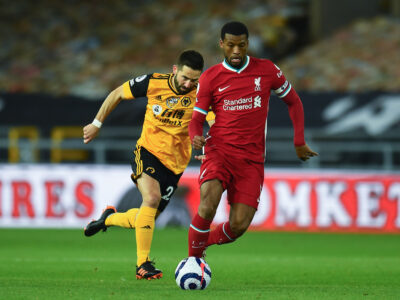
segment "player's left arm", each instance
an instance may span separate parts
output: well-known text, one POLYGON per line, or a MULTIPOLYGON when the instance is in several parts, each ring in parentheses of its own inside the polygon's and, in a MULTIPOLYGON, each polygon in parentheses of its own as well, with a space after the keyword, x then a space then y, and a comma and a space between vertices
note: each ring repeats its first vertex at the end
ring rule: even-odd
POLYGON ((299 159, 305 161, 314 156, 318 156, 318 153, 314 151, 306 144, 304 136, 304 111, 301 99, 291 85, 285 78, 280 69, 276 67, 277 75, 276 82, 281 85, 276 89, 274 91, 277 95, 279 97, 285 102, 288 107, 289 115, 291 119, 293 125, 294 131, 294 143, 297 155, 299 159))
POLYGON ((305 161, 314 156, 318 156, 318 153, 313 151, 310 147, 306 144, 304 136, 304 111, 303 106, 301 100, 295 90, 292 87, 288 94, 284 97, 282 99, 288 107, 289 113, 294 129, 294 143, 297 155, 299 159, 305 161))

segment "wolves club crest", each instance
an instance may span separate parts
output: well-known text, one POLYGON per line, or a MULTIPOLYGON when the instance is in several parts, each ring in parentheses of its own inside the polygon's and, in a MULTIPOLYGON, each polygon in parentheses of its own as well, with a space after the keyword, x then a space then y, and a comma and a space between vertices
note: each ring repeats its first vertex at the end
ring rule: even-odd
POLYGON ((191 102, 190 98, 188 97, 183 97, 181 100, 181 105, 185 107, 186 107, 190 106, 191 102))

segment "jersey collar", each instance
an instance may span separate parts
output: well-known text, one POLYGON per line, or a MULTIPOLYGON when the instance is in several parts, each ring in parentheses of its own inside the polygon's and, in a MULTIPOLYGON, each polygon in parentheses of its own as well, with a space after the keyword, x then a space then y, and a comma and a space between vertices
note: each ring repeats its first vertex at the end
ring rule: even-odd
POLYGON ((246 61, 244 65, 239 69, 234 68, 227 63, 226 60, 226 58, 223 62, 222 65, 227 69, 234 72, 240 73, 244 70, 246 69, 249 64, 250 60, 250 57, 248 56, 246 56, 246 61))
POLYGON ((179 95, 179 93, 174 86, 173 82, 174 76, 174 75, 175 74, 171 73, 170 72, 168 80, 168 84, 171 90, 177 95, 179 95))

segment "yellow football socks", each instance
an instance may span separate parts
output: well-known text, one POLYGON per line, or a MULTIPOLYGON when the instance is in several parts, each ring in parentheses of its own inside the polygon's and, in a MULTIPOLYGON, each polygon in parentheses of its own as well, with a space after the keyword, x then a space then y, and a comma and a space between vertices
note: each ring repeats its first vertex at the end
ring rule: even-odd
POLYGON ((150 251, 153 235, 155 224, 155 218, 157 210, 156 208, 147 207, 143 205, 139 210, 138 214, 137 214, 135 223, 136 231, 137 255, 137 266, 139 266, 145 262, 148 258, 150 251))
POLYGON ((106 218, 105 223, 106 226, 117 226, 130 229, 135 228, 135 223, 136 217, 139 211, 139 208, 133 208, 123 213, 116 213, 112 214, 106 218))

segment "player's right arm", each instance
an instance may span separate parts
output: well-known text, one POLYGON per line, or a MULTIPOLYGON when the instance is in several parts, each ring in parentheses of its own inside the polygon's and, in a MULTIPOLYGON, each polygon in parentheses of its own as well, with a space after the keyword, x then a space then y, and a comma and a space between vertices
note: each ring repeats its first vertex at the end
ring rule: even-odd
POLYGON ((89 143, 92 140, 98 135, 101 126, 107 117, 115 108, 119 104, 121 100, 128 100, 140 97, 146 96, 149 84, 149 81, 152 75, 153 74, 148 74, 137 77, 126 82, 122 85, 111 92, 104 101, 101 106, 94 120, 91 124, 86 125, 83 129, 83 139, 85 144, 89 143))
POLYGON ((192 119, 189 125, 189 134, 192 141, 193 147, 196 150, 200 150, 206 143, 205 138, 203 135, 203 124, 205 120, 206 115, 205 115, 201 112, 196 111, 194 110, 192 117, 192 119))
POLYGON ((102 104, 97 114, 94 121, 90 124, 86 125, 83 129, 83 140, 85 144, 89 143, 92 140, 97 136, 100 130, 101 125, 107 117, 115 108, 123 98, 124 93, 122 84, 121 86, 112 91, 106 98, 102 104))
POLYGON ((196 100, 196 104, 194 108, 192 118, 189 124, 189 133, 192 143, 194 150, 200 150, 206 143, 205 137, 203 135, 203 125, 209 110, 210 105, 211 101, 211 95, 207 78, 207 76, 203 76, 208 72, 204 72, 200 78, 198 86, 196 100))

